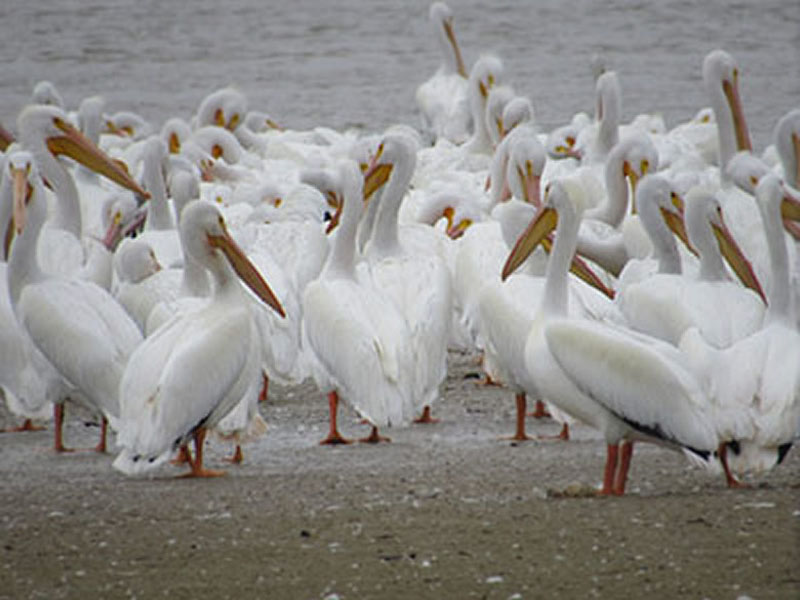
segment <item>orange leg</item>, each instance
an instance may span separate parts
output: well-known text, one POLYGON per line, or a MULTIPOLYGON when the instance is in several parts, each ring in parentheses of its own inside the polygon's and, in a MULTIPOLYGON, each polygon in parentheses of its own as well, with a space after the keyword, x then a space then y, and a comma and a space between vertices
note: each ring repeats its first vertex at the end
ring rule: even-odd
POLYGON ((190 460, 191 471, 183 475, 184 478, 195 477, 215 477, 225 475, 225 471, 211 470, 203 469, 203 446, 206 435, 206 429, 202 427, 195 432, 194 436, 195 456, 194 460, 190 460))
POLYGON ((63 441, 64 403, 54 403, 54 416, 55 426, 54 431, 55 435, 54 442, 54 450, 59 453, 75 451, 64 446, 63 441))
POLYGON ((391 442, 390 438, 382 436, 378 433, 378 428, 372 425, 372 430, 369 436, 359 439, 360 442, 365 443, 372 443, 391 442))
POLYGON ((600 493, 602 495, 611 495, 614 493, 613 488, 614 481, 618 460, 618 451, 619 449, 617 444, 607 444, 607 456, 604 474, 603 487, 600 493))
POLYGON ((431 410, 429 405, 426 405, 423 409, 422 415, 412 422, 419 424, 434 424, 439 422, 439 419, 431 417, 431 410))
POLYGON ((267 401, 268 395, 269 379, 266 373, 262 372, 262 388, 259 395, 258 401, 259 403, 267 401))
POLYGON ((539 436, 538 439, 543 440, 556 440, 569 441, 569 426, 567 423, 563 423, 560 433, 554 436, 539 436))
POLYGON ((330 418, 330 427, 328 436, 320 442, 321 445, 344 444, 348 444, 352 442, 342 437, 338 430, 337 423, 338 399, 338 395, 336 391, 333 391, 328 394, 330 418))
POLYGON ((533 412, 528 415, 534 418, 539 419, 551 417, 550 413, 547 410, 545 405, 543 401, 537 400, 535 404, 535 408, 533 412))
POLYGON ((234 452, 233 456, 229 458, 225 458, 224 460, 233 464, 242 464, 243 460, 243 453, 240 445, 236 444, 235 452, 234 452))
POLYGON ((108 422, 106 418, 102 416, 101 429, 101 436, 100 440, 93 450, 99 453, 105 453, 107 448, 107 434, 108 422))
POLYGON ((41 431, 47 429, 43 426, 35 425, 32 420, 28 418, 24 421, 22 425, 4 430, 4 432, 10 432, 41 431))
POLYGON ((187 445, 180 445, 180 448, 176 457, 170 461, 171 464, 176 465, 180 465, 190 463, 192 462, 191 456, 188 449, 187 445))
POLYGON ((718 446, 718 455, 723 468, 726 479, 727 486, 730 488, 749 488, 747 484, 740 481, 731 473, 727 460, 727 444, 723 442, 718 446))
POLYGON ((532 439, 526 434, 525 427, 526 393, 519 393, 515 395, 516 405, 516 431, 513 436, 502 438, 504 439, 516 441, 526 441, 532 439))
POLYGON ((615 478, 613 494, 617 495, 624 495, 627 478, 633 451, 633 442, 625 440, 621 446, 621 455, 619 467, 615 478))

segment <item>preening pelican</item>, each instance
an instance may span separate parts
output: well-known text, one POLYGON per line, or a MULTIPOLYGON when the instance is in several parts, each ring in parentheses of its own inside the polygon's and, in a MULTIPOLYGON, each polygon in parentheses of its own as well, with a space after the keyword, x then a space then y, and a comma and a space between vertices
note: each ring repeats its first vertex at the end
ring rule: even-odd
POLYGON ((118 444, 123 448, 113 464, 116 468, 128 474, 140 473, 159 465, 190 438, 194 438, 195 456, 191 463, 191 476, 212 476, 220 473, 203 468, 203 442, 208 428, 212 427, 230 411, 259 377, 261 351, 251 307, 237 276, 266 304, 282 315, 283 309, 265 281, 232 239, 218 210, 211 204, 196 200, 185 207, 181 222, 189 253, 210 271, 215 285, 212 297, 203 306, 173 318, 145 340, 131 357, 120 383, 120 425, 118 444))
POLYGON ((375 173, 386 168, 388 173, 371 237, 365 249, 365 254, 369 267, 369 276, 373 284, 391 299, 398 311, 404 316, 410 330, 415 367, 413 398, 418 410, 423 410, 423 415, 417 422, 431 422, 430 405, 437 399, 446 375, 447 346, 452 310, 452 296, 450 274, 446 264, 427 239, 431 236, 438 239, 438 234, 427 227, 415 224, 398 226, 398 210, 407 192, 416 162, 414 143, 401 134, 386 134, 365 176, 368 180, 375 173))
POLYGON ((304 345, 309 348, 313 364, 312 373, 320 391, 328 395, 330 410, 330 431, 323 444, 347 443, 338 431, 336 418, 339 398, 345 401, 372 425, 374 435, 377 427, 408 424, 413 417, 415 408, 412 395, 414 367, 410 334, 404 318, 391 301, 370 286, 356 280, 355 257, 355 236, 363 202, 363 186, 362 177, 356 165, 349 162, 340 166, 340 184, 343 190, 341 218, 331 252, 318 279, 308 284, 303 295, 304 345), (341 347, 338 340, 349 340, 346 348, 341 347))
POLYGON ((504 268, 503 275, 507 277, 557 224, 555 243, 548 262, 545 290, 525 345, 525 364, 541 395, 561 409, 602 432, 607 443, 607 457, 601 494, 624 494, 634 440, 656 441, 674 448, 684 448, 707 460, 717 445, 718 438, 707 408, 708 400, 696 378, 679 352, 669 345, 597 323, 568 317, 568 265, 575 250, 578 227, 585 200, 579 183, 560 179, 552 185, 544 208, 519 239, 504 268), (621 461, 619 465, 619 443, 624 440, 621 461))

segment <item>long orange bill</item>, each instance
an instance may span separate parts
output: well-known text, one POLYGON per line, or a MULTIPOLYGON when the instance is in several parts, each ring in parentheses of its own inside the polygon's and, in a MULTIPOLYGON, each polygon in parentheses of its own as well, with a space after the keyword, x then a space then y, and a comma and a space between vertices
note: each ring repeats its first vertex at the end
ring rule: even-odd
MULTIPOLYGON (((341 216, 343 209, 343 200, 337 198, 335 211, 328 224, 325 231, 326 234, 330 234, 335 228, 339 224, 341 216)), ((335 197, 335 194, 331 193, 334 197, 335 197)), ((329 199, 329 206, 331 202, 329 199)))
POLYGON ((149 198, 150 194, 142 188, 119 163, 114 161, 104 153, 92 142, 73 126, 62 119, 56 118, 54 123, 64 134, 48 138, 47 144, 51 152, 56 155, 63 154, 72 158, 91 170, 102 175, 121 186, 130 190, 145 198, 149 198))
POLYGON ((537 214, 517 241, 510 253, 503 268, 501 276, 504 280, 517 270, 544 238, 556 228, 558 221, 558 214, 555 208, 544 206, 537 214))
POLYGON ((525 197, 525 201, 533 205, 538 209, 542 207, 540 191, 541 177, 533 173, 531 169, 527 167, 523 180, 525 197))
MULTIPOLYGON (((576 253, 573 257, 570 268, 570 272, 583 281, 613 300, 615 296, 615 291, 606 285, 583 258, 576 253)), ((547 253, 550 254, 554 241, 551 233, 542 240, 542 245, 547 253)))
POLYGON ((210 245, 221 250, 241 280, 266 304, 272 308, 282 317, 286 316, 283 307, 257 269, 248 258, 225 229, 223 235, 207 235, 210 245))
POLYGON ((443 23, 446 35, 452 46, 455 54, 457 67, 457 71, 462 77, 467 78, 467 74, 459 46, 456 40, 452 22, 448 19, 443 23))
POLYGON ((738 72, 735 72, 733 82, 723 81, 723 90, 731 110, 737 143, 737 151, 747 150, 752 152, 752 145, 742 106, 741 99, 738 89, 738 72))
POLYGON ((684 219, 681 215, 662 208, 661 210, 662 218, 669 229, 676 235, 689 251, 697 256, 697 252, 690 242, 686 231, 684 219))
POLYGON ((23 231, 26 221, 26 203, 29 197, 32 188, 29 184, 26 170, 10 166, 13 180, 13 207, 12 212, 15 230, 17 235, 23 231))
POLYGON ((364 186, 363 190, 364 200, 368 201, 377 189, 384 185, 389 178, 393 169, 393 165, 389 164, 378 164, 376 159, 372 160, 364 175, 364 186))
POLYGON ((744 255, 728 229, 723 222, 722 226, 713 224, 712 229, 717 240, 721 253, 738 277, 744 286, 750 288, 760 296, 766 305, 767 303, 767 298, 749 260, 744 255))

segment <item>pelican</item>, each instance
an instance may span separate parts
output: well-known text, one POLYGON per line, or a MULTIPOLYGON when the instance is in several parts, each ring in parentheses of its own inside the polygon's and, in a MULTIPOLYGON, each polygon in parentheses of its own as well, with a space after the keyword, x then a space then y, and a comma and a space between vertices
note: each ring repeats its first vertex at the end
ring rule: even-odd
POLYGON ((510 275, 542 239, 557 225, 556 239, 548 262, 545 289, 525 344, 525 364, 542 397, 566 412, 601 431, 607 444, 607 457, 601 494, 624 494, 634 440, 657 442, 676 449, 685 449, 707 460, 717 447, 718 437, 707 407, 708 401, 700 383, 689 368, 688 361, 675 349, 667 344, 603 324, 570 318, 567 311, 568 295, 567 268, 575 249, 580 217, 584 209, 584 194, 578 182, 563 179, 552 185, 545 205, 518 241, 503 270, 503 277, 510 275), (619 445, 623 440, 622 455, 620 460, 619 445))
POLYGON ((490 154, 492 150, 490 136, 486 123, 486 110, 489 93, 494 86, 500 83, 503 76, 503 65, 499 58, 490 55, 486 55, 479 58, 472 67, 468 81, 468 95, 474 130, 471 138, 465 143, 464 147, 469 153, 484 154, 490 154))
POLYGON ((763 326, 751 335, 738 340, 728 348, 718 350, 706 342, 697 329, 689 329, 681 341, 681 346, 700 367, 709 381, 708 387, 715 403, 729 407, 730 416, 719 424, 722 443, 719 450, 729 487, 740 486, 730 471, 740 474, 764 471, 780 463, 800 433, 800 337, 796 325, 795 307, 782 216, 785 191, 784 186, 775 174, 769 173, 762 178, 756 190, 758 204, 763 216, 764 231, 769 248, 772 277, 767 293, 768 303, 763 326))
POLYGON ((430 404, 437 399, 446 375, 447 346, 452 309, 450 273, 444 260, 428 242, 430 238, 439 239, 438 234, 429 228, 419 225, 398 226, 398 212, 409 185, 416 163, 413 143, 401 134, 387 134, 380 145, 365 177, 384 169, 388 172, 371 238, 365 249, 370 279, 384 293, 390 297, 398 311, 402 313, 411 331, 412 351, 415 359, 414 400, 423 414, 416 422, 432 422, 430 415, 430 404))
MULTIPOLYGON (((629 283, 619 296, 619 304, 628 326, 676 345, 688 327, 697 327, 710 344, 718 348, 727 347, 760 328, 764 313, 764 293, 749 264, 725 225, 719 202, 713 194, 701 187, 692 189, 686 198, 685 223, 688 240, 699 255, 699 271, 696 279, 676 273, 655 274, 637 283, 629 283), (724 255, 740 279, 748 288, 729 280, 723 261, 724 255)), ((662 210, 669 211, 670 198, 668 193, 661 193, 662 210)), ((670 222, 680 217, 672 215, 670 222)))
POLYGON ((117 443, 123 448, 114 462, 114 467, 127 474, 141 473, 162 463, 183 444, 193 437, 196 449, 189 476, 206 477, 221 473, 203 468, 203 444, 207 429, 215 426, 235 405, 258 377, 261 354, 251 307, 237 276, 266 304, 282 315, 283 309, 267 284, 228 233, 224 220, 216 207, 204 201, 194 201, 185 207, 181 220, 181 228, 187 241, 187 251, 210 272, 215 284, 213 295, 203 306, 174 318, 166 323, 140 345, 130 358, 120 383, 120 428, 117 443))
POLYGON ((13 238, 16 228, 12 215, 14 203, 14 173, 23 173, 33 168, 33 160, 29 153, 17 150, 6 157, 0 183, 0 231, 5 232, 2 255, 0 259, 0 345, 3 349, 3 359, 0 363, 0 386, 7 405, 11 412, 24 418, 24 423, 10 431, 37 430, 42 428, 32 422, 45 420, 52 415, 51 397, 54 390, 48 390, 48 382, 54 383, 60 379, 57 374, 33 345, 26 331, 18 323, 13 311, 7 285, 7 260, 12 248, 13 238))
MULTIPOLYGON (((328 396, 330 412, 330 431, 323 444, 347 443, 337 429, 337 410, 340 397, 347 402, 373 426, 373 435, 367 440, 376 441, 377 427, 408 424, 413 417, 415 408, 412 396, 414 368, 410 333, 404 319, 391 302, 371 286, 360 283, 356 278, 355 257, 355 236, 359 217, 362 211, 364 183, 356 165, 349 162, 340 166, 340 184, 343 191, 341 219, 331 252, 318 279, 308 284, 303 295, 304 333, 304 346, 309 348, 313 361, 312 372, 319 389, 328 396), (347 341, 346 347, 339 344, 343 340, 347 341)), ((375 185, 369 180, 367 186, 375 185)))
POLYGON ((429 132, 435 140, 443 138, 457 144, 462 143, 468 138, 471 125, 471 119, 467 94, 467 75, 459 46, 456 40, 452 22, 453 18, 452 11, 444 2, 435 2, 430 6, 429 17, 439 48, 442 59, 440 67, 432 77, 418 87, 416 91, 416 102, 420 112, 423 132, 429 132))
POLYGON ((56 107, 31 105, 25 108, 18 117, 18 125, 21 145, 33 154, 40 174, 51 185, 56 197, 53 216, 49 219, 40 241, 39 257, 46 272, 62 274, 76 273, 83 269, 80 277, 92 280, 107 288, 110 271, 110 254, 97 243, 90 244, 88 256, 84 253, 83 244, 84 240, 79 193, 74 178, 57 157, 61 155, 72 157, 84 166, 145 197, 147 193, 135 182, 121 166, 113 162, 73 126, 68 123, 65 113, 56 107))
MULTIPOLYGON (((113 427, 119 414, 118 399, 119 380, 128 357, 142 339, 137 327, 124 311, 105 290, 91 282, 47 274, 41 268, 36 251, 39 234, 45 221, 46 202, 36 169, 14 170, 15 226, 23 232, 16 241, 8 268, 8 285, 11 302, 18 320, 25 329, 36 347, 63 379, 68 387, 76 389, 89 408, 102 416, 101 440, 95 450, 104 452, 106 447, 106 425, 110 419, 113 427)), ((86 164, 101 167, 129 189, 142 192, 138 185, 95 147, 86 142, 81 146, 71 146, 53 132, 62 132, 57 112, 50 126, 45 132, 51 143, 56 144, 86 164)), ((54 399, 55 433, 55 450, 61 452, 65 450, 62 439, 64 394, 54 399)), ((83 137, 65 138, 82 142, 83 137)))
POLYGON ((211 125, 225 128, 232 132, 244 120, 247 110, 247 101, 245 96, 237 89, 230 87, 225 87, 217 90, 206 96, 202 101, 193 120, 193 125, 195 129, 211 125))

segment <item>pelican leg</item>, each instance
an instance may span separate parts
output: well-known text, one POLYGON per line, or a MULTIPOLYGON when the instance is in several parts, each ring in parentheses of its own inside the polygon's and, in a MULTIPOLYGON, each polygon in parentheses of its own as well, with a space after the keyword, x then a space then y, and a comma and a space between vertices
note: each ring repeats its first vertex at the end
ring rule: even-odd
POLYGON ((727 486, 730 488, 748 488, 750 486, 740 481, 731 473, 727 460, 727 443, 721 442, 718 448, 718 455, 723 468, 726 479, 727 486))
POLYGON ((55 424, 54 431, 54 450, 59 453, 75 451, 64 446, 63 441, 64 403, 54 403, 54 420, 55 424))
POLYGON ((560 433, 554 436, 539 436, 538 439, 543 440, 554 440, 569 441, 569 426, 566 422, 562 426, 560 433))
POLYGON ((181 476, 185 478, 194 477, 213 477, 222 476, 227 474, 223 471, 203 469, 203 446, 207 431, 205 427, 201 427, 194 433, 195 459, 190 461, 191 471, 181 476))
POLYGON ((619 467, 616 476, 613 493, 616 495, 624 495, 628 472, 633 451, 633 442, 625 440, 621 446, 621 454, 619 467))
POLYGON ((269 378, 266 373, 262 372, 262 387, 259 396, 258 401, 259 403, 266 402, 268 397, 269 378))
POLYGON ((224 460, 233 464, 242 464, 243 460, 243 453, 240 444, 236 444, 235 452, 232 457, 223 459, 224 460))
POLYGON ((515 435, 503 438, 504 439, 515 441, 526 441, 532 439, 526 434, 525 427, 526 394, 524 392, 516 394, 515 398, 516 404, 516 430, 515 435))
POLYGON ((4 430, 4 432, 10 432, 41 431, 47 429, 43 426, 33 424, 33 420, 29 418, 24 421, 22 425, 4 430))
POLYGON ((107 448, 107 433, 108 423, 107 419, 103 415, 101 425, 101 435, 100 440, 93 450, 99 453, 105 453, 107 448))
POLYGON ((431 417, 431 410, 429 405, 426 405, 423 409, 422 415, 416 419, 412 422, 419 424, 434 424, 439 422, 439 419, 431 417))
POLYGON ((171 464, 176 465, 180 465, 193 462, 192 461, 190 453, 186 444, 180 446, 180 448, 176 457, 170 461, 171 464))
POLYGON ((320 442, 321 445, 344 444, 348 444, 352 442, 342 437, 338 430, 337 423, 338 399, 338 395, 336 391, 332 391, 328 395, 330 418, 330 427, 328 436, 320 442))
POLYGON ((529 416, 536 419, 548 418, 552 416, 547 409, 543 401, 537 400, 535 404, 535 408, 533 412, 529 416))
POLYGON ((619 444, 607 444, 607 456, 604 474, 603 487, 600 493, 602 495, 611 495, 615 492, 613 490, 615 474, 617 469, 619 444))
POLYGON ((372 430, 369 436, 359 439, 360 442, 365 443, 372 443, 391 442, 390 438, 383 436, 378 433, 378 428, 372 425, 372 430))

